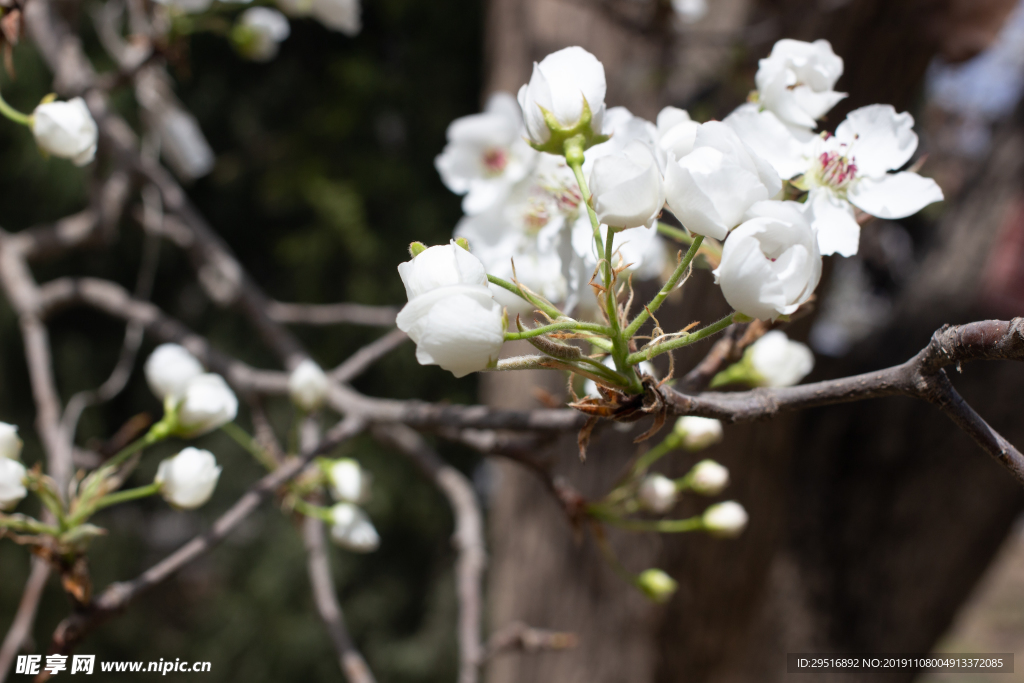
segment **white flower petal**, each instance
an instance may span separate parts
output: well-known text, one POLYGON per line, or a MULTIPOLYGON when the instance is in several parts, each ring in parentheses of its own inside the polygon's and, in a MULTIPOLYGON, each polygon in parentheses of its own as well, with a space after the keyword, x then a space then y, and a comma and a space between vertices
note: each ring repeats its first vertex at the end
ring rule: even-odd
POLYGON ((863 178, 851 188, 848 195, 851 202, 860 209, 876 217, 888 219, 898 219, 912 215, 931 203, 942 201, 944 197, 941 189, 933 179, 924 177, 912 172, 903 172, 884 176, 880 179, 863 178))
POLYGON ((900 168, 910 160, 917 148, 918 138, 913 130, 914 120, 908 112, 898 114, 891 105, 876 104, 860 108, 849 113, 846 118, 836 129, 836 140, 849 146, 851 156, 860 176, 875 178, 883 176, 887 171, 900 168))
POLYGON ((857 253, 859 246, 860 227, 855 218, 852 208, 848 202, 837 197, 828 189, 816 189, 811 192, 808 202, 813 213, 812 225, 815 229, 821 254, 825 256, 837 253, 847 258, 857 253))

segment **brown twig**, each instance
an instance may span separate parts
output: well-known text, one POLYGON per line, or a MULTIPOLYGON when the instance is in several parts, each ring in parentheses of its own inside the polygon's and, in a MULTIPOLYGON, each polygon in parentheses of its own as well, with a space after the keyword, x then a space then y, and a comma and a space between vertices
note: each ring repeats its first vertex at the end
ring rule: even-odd
POLYGON ((531 653, 548 650, 562 650, 577 647, 578 639, 574 633, 568 632, 562 632, 533 628, 522 622, 517 621, 506 625, 494 633, 489 640, 485 652, 485 660, 489 660, 499 655, 514 652, 520 652, 531 653))
POLYGON ((360 349, 328 374, 334 381, 345 383, 349 382, 363 372, 373 363, 394 349, 409 338, 402 330, 395 329, 368 345, 360 349))
POLYGON ((16 614, 0 648, 0 683, 4 682, 17 655, 29 640, 40 600, 41 600, 50 571, 50 565, 46 560, 33 556, 31 563, 31 571, 22 594, 16 614))
POLYGON ((371 306, 348 303, 320 304, 299 304, 270 301, 267 312, 271 319, 284 324, 326 325, 349 324, 386 327, 393 326, 398 312, 398 307, 382 306, 371 306))

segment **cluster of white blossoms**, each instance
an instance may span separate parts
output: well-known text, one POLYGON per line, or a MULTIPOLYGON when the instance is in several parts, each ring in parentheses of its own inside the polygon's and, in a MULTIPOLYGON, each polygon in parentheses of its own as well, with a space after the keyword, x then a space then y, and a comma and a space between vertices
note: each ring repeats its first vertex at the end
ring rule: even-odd
MULTIPOLYGON (((911 115, 881 104, 854 110, 832 133, 815 131, 819 122, 846 94, 834 90, 844 66, 827 41, 780 40, 759 66, 752 98, 722 121, 694 122, 686 111, 667 106, 652 123, 605 102, 605 74, 600 61, 580 47, 565 48, 535 64, 531 80, 519 90, 517 101, 505 93, 494 94, 483 113, 458 119, 448 128, 448 144, 435 161, 444 183, 454 192, 464 195, 464 216, 455 229, 484 267, 475 269, 475 286, 487 284, 485 274, 515 282, 581 320, 601 318, 592 285, 608 230, 615 233, 613 263, 640 278, 658 276, 670 265, 657 222, 667 209, 694 238, 725 241, 714 276, 727 302, 741 315, 771 321, 790 314, 810 299, 821 278, 823 255, 855 255, 859 242, 858 212, 886 219, 903 218, 944 197, 935 182, 904 168, 918 147, 911 115), (582 166, 575 168, 570 157, 578 153, 582 166), (597 230, 587 210, 596 214, 597 230)), ((512 315, 536 308, 504 287, 491 284, 493 298, 512 315)), ((491 347, 456 373, 484 369, 497 352, 491 347)), ((486 315, 490 339, 496 338, 497 314, 486 315)), ((422 350, 421 358, 439 358, 440 349, 422 350)))
POLYGON ((370 498, 372 478, 359 464, 356 460, 349 458, 321 461, 321 467, 326 476, 330 492, 337 502, 328 510, 328 518, 331 524, 330 536, 337 545, 354 552, 367 553, 376 550, 380 543, 379 535, 366 513, 359 506, 368 502, 370 498))

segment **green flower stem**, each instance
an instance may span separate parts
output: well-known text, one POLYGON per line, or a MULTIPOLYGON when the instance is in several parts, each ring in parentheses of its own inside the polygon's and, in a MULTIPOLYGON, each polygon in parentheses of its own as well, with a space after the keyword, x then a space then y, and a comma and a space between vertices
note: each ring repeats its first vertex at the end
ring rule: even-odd
POLYGON ((0 114, 14 122, 25 126, 31 129, 33 120, 31 115, 26 115, 10 106, 0 94, 0 114))
POLYGON ((562 312, 548 302, 544 301, 539 297, 531 295, 521 288, 516 285, 496 276, 488 274, 488 281, 493 284, 502 288, 520 297, 542 311, 550 317, 554 319, 565 316, 562 312))
POLYGON ((638 476, 645 472, 662 457, 670 452, 679 448, 682 444, 682 440, 675 432, 671 432, 662 442, 645 453, 637 460, 632 469, 633 473, 638 476))
POLYGON ((599 259, 605 259, 605 252, 601 243, 599 225, 596 213, 591 205, 591 194, 582 170, 584 160, 583 143, 582 139, 571 138, 565 142, 564 149, 567 163, 572 170, 577 181, 592 226, 599 259))
POLYGON ((504 335, 506 341, 527 339, 540 336, 548 333, 563 330, 577 330, 591 332, 605 336, 609 336, 612 332, 610 328, 606 326, 591 323, 581 322, 574 320, 568 320, 518 332, 509 332, 504 335))
POLYGON ((144 436, 131 443, 104 463, 103 467, 113 469, 124 463, 129 458, 136 453, 167 438, 171 433, 177 419, 168 414, 161 421, 154 424, 144 436))
POLYGON ((617 575, 625 581, 635 586, 639 587, 639 577, 635 575, 623 566, 614 553, 604 535, 603 530, 595 530, 593 536, 602 555, 608 564, 617 575))
POLYGON ((80 524, 100 510, 118 504, 154 495, 160 492, 160 485, 155 482, 145 486, 120 491, 104 496, 87 508, 79 511, 67 520, 67 526, 72 528, 80 524))
POLYGON ((271 456, 262 448, 261 448, 253 437, 236 423, 233 422, 222 425, 221 430, 247 451, 262 465, 269 471, 274 471, 277 465, 271 456))
POLYGON ((0 529, 9 529, 16 532, 26 533, 43 534, 55 536, 60 534, 60 530, 56 527, 47 525, 33 518, 23 515, 18 514, 12 515, 4 515, 0 514, 0 529))
POLYGON ((674 520, 645 520, 622 518, 595 505, 591 505, 587 508, 590 515, 602 521, 617 527, 632 531, 648 531, 660 533, 679 533, 702 530, 704 526, 704 522, 701 516, 686 519, 674 520))
POLYGON ((30 471, 26 483, 28 489, 36 493, 45 507, 53 514, 61 528, 65 528, 65 512, 63 503, 57 494, 50 486, 47 482, 47 478, 35 475, 30 471))
POLYGON ((305 516, 316 518, 324 521, 328 523, 333 523, 333 519, 329 508, 313 505, 300 498, 294 499, 294 509, 305 516))
POLYGON ((598 362, 588 358, 584 358, 577 361, 562 360, 546 355, 532 355, 528 356, 518 356, 499 360, 493 367, 488 368, 489 370, 504 371, 538 369, 558 369, 565 370, 579 374, 594 380, 599 379, 610 384, 621 387, 627 387, 627 379, 620 374, 598 362), (578 363, 586 363, 588 367, 583 367, 578 363))
POLYGON ((624 335, 627 339, 631 339, 649 318, 653 312, 657 311, 677 285, 690 266, 704 239, 702 235, 697 235, 692 241, 688 250, 672 274, 658 293, 645 308, 641 310, 625 330, 624 335))
MULTIPOLYGON (((665 236, 680 242, 689 246, 694 241, 695 237, 686 231, 664 223, 658 222, 657 227, 658 232, 665 236)), ((700 253, 704 255, 713 266, 720 262, 722 254, 722 248, 720 244, 713 240, 707 240, 700 246, 700 253)))
POLYGON ((731 313, 720 320, 706 327, 689 334, 679 336, 669 340, 641 350, 628 356, 627 362, 633 364, 650 359, 656 356, 669 351, 687 346, 724 330, 732 324, 734 314, 731 313))

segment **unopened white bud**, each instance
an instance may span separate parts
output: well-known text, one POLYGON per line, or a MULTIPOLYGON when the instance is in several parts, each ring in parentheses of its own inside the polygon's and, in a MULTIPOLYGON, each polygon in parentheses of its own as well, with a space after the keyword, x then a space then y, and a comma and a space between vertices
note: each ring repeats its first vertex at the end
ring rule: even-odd
POLYGON ((14 460, 19 460, 23 444, 17 433, 18 427, 7 423, 0 422, 0 458, 4 458, 14 460))
POLYGON ((308 412, 320 408, 326 400, 329 387, 329 381, 327 376, 319 365, 310 359, 306 359, 299 364, 291 374, 288 381, 288 388, 290 397, 293 403, 303 410, 308 412))
POLYGON ((729 473, 727 468, 712 460, 702 460, 694 466, 688 476, 689 489, 700 495, 715 496, 722 492, 729 485, 729 473))
POLYGON ((664 514, 673 508, 677 499, 677 490, 676 485, 671 479, 659 474, 653 474, 646 477, 638 489, 638 499, 643 508, 657 514, 664 514))
POLYGON ((189 382, 204 372, 202 365, 188 350, 177 344, 165 343, 155 349, 145 363, 144 372, 147 382, 155 395, 162 400, 181 397, 189 382))
POLYGON ((154 480, 160 487, 160 493, 169 504, 181 509, 195 509, 206 503, 212 495, 218 481, 221 471, 213 454, 208 451, 190 447, 184 449, 176 455, 161 462, 154 480))
POLYGON ((791 340, 781 330, 771 330, 751 346, 747 352, 752 368, 762 380, 760 384, 771 387, 783 387, 797 385, 814 367, 814 353, 804 344, 791 340))
POLYGON ((209 373, 193 378, 185 388, 183 397, 178 407, 177 417, 179 426, 178 434, 188 437, 195 437, 216 429, 235 419, 238 407, 237 398, 220 375, 209 373))
POLYGON ((41 104, 34 110, 32 117, 32 130, 39 148, 56 157, 69 159, 77 166, 84 166, 94 159, 97 146, 98 128, 84 100, 79 96, 69 101, 54 101, 41 104))
POLYGON ((745 528, 749 519, 746 511, 740 504, 734 501, 728 501, 711 506, 704 512, 703 521, 705 530, 716 536, 730 538, 739 536, 745 528))
POLYGON ((686 449, 692 451, 702 450, 720 442, 723 437, 723 430, 721 422, 717 419, 694 416, 683 416, 677 420, 674 429, 675 433, 682 439, 682 446, 686 449))
POLYGON ((653 601, 659 603, 667 602, 676 591, 678 586, 677 582, 662 570, 653 568, 644 571, 637 577, 637 585, 644 593, 649 598, 653 601))
POLYGON ((371 478, 370 474, 361 468, 356 460, 349 458, 343 458, 328 463, 325 467, 333 496, 340 502, 359 503, 365 503, 369 499, 370 493, 371 478))
POLYGON ((25 487, 26 469, 20 462, 7 458, 0 458, 0 510, 11 510, 28 494, 25 487))
POLYGON ((340 546, 354 552, 368 553, 378 549, 380 542, 380 538, 372 523, 363 510, 349 503, 338 503, 331 508, 331 516, 332 520, 331 535, 333 541, 340 546))

